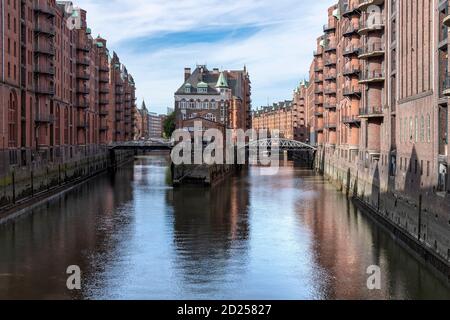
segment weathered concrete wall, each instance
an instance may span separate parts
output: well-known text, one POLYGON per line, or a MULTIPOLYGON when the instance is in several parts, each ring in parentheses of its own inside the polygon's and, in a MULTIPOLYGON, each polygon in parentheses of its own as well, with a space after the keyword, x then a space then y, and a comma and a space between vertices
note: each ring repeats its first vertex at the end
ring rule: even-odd
POLYGON ((24 167, 16 167, 12 166, 4 175, 0 177, 0 210, 8 208, 21 201, 26 199, 30 199, 39 194, 75 181, 82 180, 109 169, 120 165, 134 158, 134 151, 111 151, 107 149, 103 149, 89 155, 76 155, 71 160, 61 163, 42 162, 24 167))
POLYGON ((172 175, 173 185, 178 186, 184 184, 200 184, 208 186, 216 183, 230 175, 238 169, 238 165, 223 165, 219 164, 209 165, 204 164, 200 165, 172 165, 172 175))
POLYGON ((410 196, 407 191, 397 188, 393 177, 390 177, 379 161, 364 165, 357 163, 347 163, 340 160, 336 154, 325 154, 319 150, 315 165, 316 169, 321 172, 339 189, 350 197, 356 199, 373 215, 384 224, 399 238, 450 278, 450 196, 439 194, 429 189, 422 189, 418 184, 414 192, 417 196, 410 196))

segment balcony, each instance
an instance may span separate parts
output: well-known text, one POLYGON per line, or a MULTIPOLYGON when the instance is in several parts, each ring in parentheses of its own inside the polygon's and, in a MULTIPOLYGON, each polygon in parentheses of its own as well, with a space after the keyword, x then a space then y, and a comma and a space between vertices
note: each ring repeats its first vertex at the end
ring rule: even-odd
POLYGON ((343 74, 345 76, 355 76, 359 75, 360 71, 360 70, 359 66, 350 65, 352 66, 348 66, 344 67, 343 74))
POLYGON ((323 53, 323 49, 321 48, 318 50, 313 51, 313 53, 314 57, 318 57, 322 55, 323 53))
POLYGON ((369 6, 374 5, 378 5, 378 6, 384 3, 384 0, 359 0, 359 4, 358 9, 361 11, 366 10, 369 6))
POLYGON ((44 55, 53 56, 56 54, 56 51, 54 47, 50 45, 44 44, 37 44, 35 49, 35 53, 38 54, 44 55))
POLYGON ((39 23, 39 21, 36 25, 34 30, 36 34, 41 34, 54 37, 55 35, 55 30, 54 26, 51 25, 46 23, 39 23))
POLYGON ((101 110, 100 109, 99 114, 101 117, 105 117, 109 115, 109 112, 106 110, 101 110))
POLYGON ((104 72, 109 73, 110 69, 109 71, 109 67, 105 66, 100 66, 99 69, 100 72, 104 73, 106 73, 104 72))
POLYGON ((47 5, 38 4, 34 6, 34 11, 40 14, 46 15, 50 17, 54 17, 55 15, 55 9, 47 5))
POLYGON ((317 117, 323 117, 323 111, 318 111, 314 112, 314 115, 317 117))
POLYGON ((379 31, 383 29, 385 25, 384 19, 380 14, 379 18, 372 18, 364 17, 366 18, 360 20, 359 28, 358 33, 361 34, 365 34, 376 31, 379 31))
POLYGON ((86 95, 89 94, 90 90, 90 88, 83 86, 78 86, 77 88, 77 92, 78 94, 82 94, 86 95))
POLYGON ((315 94, 323 94, 323 89, 319 87, 320 88, 316 88, 314 91, 315 94))
POLYGON ((335 24, 325 24, 323 27, 323 31, 326 33, 331 32, 336 30, 336 28, 335 24))
POLYGON ((327 73, 326 77, 325 75, 325 80, 328 81, 335 81, 337 77, 335 73, 327 73))
POLYGON ((356 26, 352 23, 350 23, 348 27, 343 31, 343 36, 348 37, 353 35, 358 34, 359 29, 359 25, 357 26, 356 26))
POLYGON ((87 120, 88 119, 78 119, 77 128, 80 129, 85 129, 89 128, 89 124, 87 120))
POLYGON ((85 43, 87 44, 77 44, 76 49, 79 51, 85 52, 89 52, 90 51, 90 47, 89 44, 85 43))
POLYGON ((443 25, 448 26, 446 27, 450 27, 450 14, 446 14, 448 15, 443 19, 443 25))
POLYGON ((372 107, 362 108, 360 110, 360 118, 367 118, 384 117, 383 112, 383 110, 381 106, 370 106, 372 107))
POLYGON ((324 47, 324 51, 327 52, 336 51, 336 42, 334 41, 326 40, 325 43, 324 47))
POLYGON ((108 87, 100 87, 99 89, 99 93, 102 94, 109 94, 109 92, 110 92, 108 87))
POLYGON ((53 95, 55 94, 55 90, 53 86, 41 85, 37 85, 35 88, 35 93, 41 95, 53 95))
POLYGON ((322 83, 323 81, 323 77, 321 74, 314 77, 314 82, 317 83, 322 83))
POLYGON ((55 68, 51 66, 35 66, 34 71, 36 74, 51 75, 55 75, 55 68))
POLYGON ((349 115, 351 116, 343 116, 342 122, 345 124, 352 125, 357 125, 361 123, 361 120, 359 116, 353 115, 349 115))
POLYGON ((76 63, 77 65, 86 66, 90 66, 90 60, 87 58, 81 58, 77 59, 76 63))
POLYGON ((85 109, 89 108, 89 103, 88 101, 84 101, 82 100, 77 103, 77 108, 81 109, 85 109))
POLYGON ((352 15, 357 14, 359 15, 361 13, 359 9, 359 4, 357 5, 350 3, 344 3, 342 9, 342 15, 345 17, 351 16, 352 15))
POLYGON ((337 107, 336 103, 325 103, 324 105, 324 109, 331 110, 333 110, 337 108, 337 107))
POLYGON ((40 124, 45 124, 52 123, 54 120, 54 116, 50 114, 42 112, 38 112, 35 116, 35 123, 40 124))
POLYGON ((360 79, 359 83, 371 83, 384 82, 385 80, 385 78, 384 71, 380 69, 376 70, 366 70, 360 74, 360 79))
POLYGON ((336 87, 330 86, 329 87, 325 87, 324 92, 327 95, 332 95, 336 94, 336 87))
POLYGON ((329 67, 330 66, 335 66, 336 64, 336 58, 329 58, 325 60, 325 66, 329 67))
POLYGON ((90 74, 86 71, 82 71, 78 70, 76 74, 76 78, 82 80, 89 80, 90 78, 90 74))
POLYGON ((325 124, 325 128, 331 130, 335 130, 337 128, 337 124, 334 122, 330 122, 325 124))
POLYGON ((443 82, 442 93, 445 96, 450 97, 450 74, 446 74, 446 75, 443 82))
POLYGON ((343 50, 343 56, 358 55, 360 53, 360 49, 361 49, 359 45, 356 45, 352 44, 348 46, 343 50))
POLYGON ((100 98, 99 101, 99 105, 107 105, 109 104, 109 100, 107 99, 100 98))
POLYGON ((344 88, 343 92, 343 96, 349 97, 353 96, 360 97, 361 95, 361 88, 358 86, 346 85, 344 88))
POLYGON ((107 76, 100 74, 99 78, 99 82, 102 83, 109 83, 109 77, 110 76, 106 75, 107 76))
POLYGON ((314 70, 316 72, 322 72, 324 68, 322 65, 315 65, 314 70))
POLYGON ((362 48, 360 49, 358 58, 362 59, 366 59, 374 57, 383 56, 384 56, 385 52, 385 47, 384 43, 380 41, 377 41, 366 45, 362 48))

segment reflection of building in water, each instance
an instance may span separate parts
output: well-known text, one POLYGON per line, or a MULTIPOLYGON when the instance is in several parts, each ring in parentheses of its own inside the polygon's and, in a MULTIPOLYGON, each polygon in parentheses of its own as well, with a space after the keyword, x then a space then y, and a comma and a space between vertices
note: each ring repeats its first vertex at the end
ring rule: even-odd
POLYGON ((0 250, 1 254, 0 273, 9 277, 0 277, 0 298, 16 299, 42 299, 81 298, 90 293, 84 290, 90 281, 101 283, 100 271, 108 264, 108 254, 116 254, 118 243, 117 234, 131 234, 125 230, 130 227, 133 217, 123 207, 133 199, 132 188, 130 182, 133 178, 133 167, 125 167, 118 170, 114 176, 101 176, 84 184, 53 201, 33 209, 29 214, 11 224, 0 226, 0 250), (83 292, 69 292, 66 287, 67 276, 64 271, 71 265, 78 265, 82 271, 83 283, 83 292), (91 265, 92 261, 98 261, 97 265, 91 265))
POLYGON ((228 268, 229 259, 242 260, 238 265, 245 265, 249 233, 248 209, 249 203, 246 180, 237 177, 211 188, 183 188, 175 189, 168 197, 168 201, 173 207, 174 240, 177 252, 177 267, 181 270, 188 283, 196 283, 202 279, 207 283, 223 275, 228 268))
POLYGON ((444 297, 448 294, 443 290, 444 286, 424 266, 420 261, 411 258, 409 253, 391 238, 389 234, 362 213, 357 210, 350 201, 345 200, 340 193, 336 191, 319 177, 310 176, 301 178, 311 186, 311 190, 305 190, 305 194, 311 192, 311 196, 300 198, 296 205, 297 217, 301 221, 300 225, 305 226, 311 231, 313 247, 316 262, 323 270, 323 277, 327 279, 321 291, 324 297, 331 299, 353 299, 357 297, 364 299, 377 299, 409 297, 419 297, 426 298, 426 293, 444 297), (367 269, 371 265, 381 266, 381 290, 368 290, 367 285, 368 276, 367 269), (410 280, 420 274, 418 281, 410 280))

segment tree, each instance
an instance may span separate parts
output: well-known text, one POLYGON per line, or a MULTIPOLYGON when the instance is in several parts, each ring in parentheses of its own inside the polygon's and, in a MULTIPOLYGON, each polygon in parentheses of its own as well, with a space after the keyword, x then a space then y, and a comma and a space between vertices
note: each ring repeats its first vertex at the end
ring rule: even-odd
POLYGON ((175 112, 170 113, 165 119, 163 123, 163 133, 165 138, 171 138, 172 134, 175 130, 176 129, 175 118, 175 112))

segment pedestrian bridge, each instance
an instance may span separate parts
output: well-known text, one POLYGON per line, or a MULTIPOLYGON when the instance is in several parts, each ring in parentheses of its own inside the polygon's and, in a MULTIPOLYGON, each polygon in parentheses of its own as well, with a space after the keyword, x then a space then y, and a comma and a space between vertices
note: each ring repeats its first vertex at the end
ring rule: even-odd
POLYGON ((262 139, 249 142, 245 147, 252 148, 269 149, 273 148, 277 148, 281 150, 307 150, 316 151, 317 148, 308 144, 299 141, 287 139, 275 138, 268 138, 266 139, 262 139))
POLYGON ((108 145, 109 149, 114 150, 133 150, 154 151, 171 150, 173 146, 172 142, 168 140, 159 139, 157 140, 144 140, 138 141, 116 142, 108 145))

